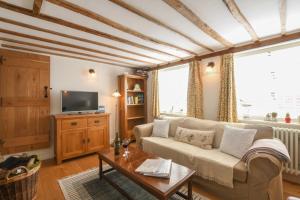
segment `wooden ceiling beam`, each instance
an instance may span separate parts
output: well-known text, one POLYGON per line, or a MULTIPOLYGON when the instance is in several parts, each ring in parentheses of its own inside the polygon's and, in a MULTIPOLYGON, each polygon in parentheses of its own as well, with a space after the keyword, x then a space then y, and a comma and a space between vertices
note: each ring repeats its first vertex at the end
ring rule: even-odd
POLYGON ((195 13, 179 0, 163 0, 165 3, 174 9, 183 16, 195 25, 201 30, 209 36, 211 37, 226 47, 230 47, 234 45, 233 44, 224 38, 214 30, 198 17, 195 13))
POLYGON ((234 18, 244 27, 251 37, 253 41, 255 41, 259 40, 259 38, 254 29, 246 18, 240 10, 238 6, 235 1, 236 0, 223 0, 224 3, 228 9, 231 13, 234 18))
POLYGON ((215 52, 197 56, 191 57, 193 58, 186 58, 179 61, 167 63, 162 65, 158 65, 155 67, 150 68, 149 71, 155 70, 158 69, 162 69, 190 62, 194 60, 200 60, 223 55, 229 53, 235 53, 249 50, 277 44, 290 41, 293 40, 300 39, 300 31, 292 33, 291 33, 270 38, 266 38, 262 40, 252 43, 234 47, 223 50, 222 50, 215 52))
POLYGON ((63 46, 79 49, 90 52, 97 53, 114 57, 122 58, 122 59, 134 61, 147 64, 153 65, 153 63, 145 62, 147 61, 142 61, 124 56, 114 54, 98 50, 80 46, 68 43, 58 41, 50 39, 39 37, 31 35, 25 34, 18 32, 8 30, 0 28, 0 32, 7 34, 14 35, 20 37, 31 39, 44 42, 50 43, 63 46))
POLYGON ((122 0, 108 0, 111 2, 141 17, 148 20, 149 21, 167 29, 183 37, 191 42, 196 45, 209 51, 213 52, 214 50, 203 44, 199 42, 182 32, 178 30, 163 22, 158 19, 151 16, 131 5, 122 0))
POLYGON ((85 56, 100 59, 114 62, 119 63, 121 63, 129 66, 136 67, 138 66, 136 65, 132 65, 134 64, 123 61, 113 59, 97 56, 90 54, 74 51, 69 50, 65 49, 59 48, 43 45, 27 42, 13 39, 2 37, 0 37, 0 40, 12 43, 18 44, 25 45, 33 47, 36 47, 44 49, 52 50, 57 51, 74 54, 82 56, 85 56))
POLYGON ((104 64, 112 65, 120 67, 133 68, 132 66, 121 65, 113 63, 102 61, 91 59, 81 57, 73 56, 68 55, 64 54, 55 53, 47 51, 37 50, 28 48, 20 47, 15 46, 11 45, 2 44, 1 46, 6 48, 18 50, 27 51, 32 52, 45 54, 58 56, 63 57, 72 58, 82 60, 94 62, 104 64))
POLYGON ((91 34, 108 39, 126 44, 132 46, 143 49, 148 51, 155 52, 159 54, 167 55, 173 57, 180 58, 179 56, 163 51, 143 45, 142 45, 138 43, 115 36, 106 33, 93 29, 77 24, 58 18, 52 16, 46 15, 41 13, 40 15, 34 16, 31 10, 18 6, 2 1, 0 1, 0 7, 3 8, 19 13, 29 16, 44 20, 50 22, 57 24, 77 30, 78 30, 91 34))
MULTIPOLYGON (((135 55, 142 57, 147 58, 161 62, 165 62, 166 60, 159 59, 154 57, 143 54, 142 54, 124 49, 114 46, 103 43, 93 40, 86 39, 82 37, 79 37, 66 34, 51 30, 42 28, 35 26, 27 24, 9 19, 4 18, 0 17, 0 21, 11 24, 30 29, 43 32, 48 33, 59 36, 75 40, 92 44, 103 47, 105 47, 113 49, 127 53, 135 55)), ((143 61, 145 60, 140 60, 143 61)))
POLYGON ((146 41, 165 46, 171 48, 175 50, 184 52, 190 55, 196 55, 198 54, 182 47, 163 41, 146 35, 142 33, 132 29, 126 26, 109 19, 101 15, 77 5, 67 1, 63 0, 46 0, 49 2, 56 5, 80 14, 84 16, 88 17, 92 19, 105 24, 111 27, 121 31, 139 38, 146 41))
POLYGON ((43 2, 43 0, 34 0, 33 6, 33 10, 32 11, 34 16, 35 14, 35 16, 40 14, 41 9, 43 2))
POLYGON ((285 0, 280 0, 280 5, 279 7, 280 11, 279 9, 280 15, 281 31, 282 36, 283 35, 286 33, 286 22, 287 12, 286 14, 287 10, 287 1, 285 0))

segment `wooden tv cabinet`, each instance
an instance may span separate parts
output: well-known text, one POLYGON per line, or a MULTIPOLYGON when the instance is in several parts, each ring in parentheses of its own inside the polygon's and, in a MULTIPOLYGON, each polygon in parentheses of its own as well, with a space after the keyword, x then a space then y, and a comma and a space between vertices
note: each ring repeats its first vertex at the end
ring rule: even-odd
POLYGON ((90 153, 97 152, 104 148, 109 147, 109 114, 105 113, 100 114, 62 114, 54 115, 55 123, 55 139, 54 137, 56 160, 57 164, 60 164, 63 160, 83 155, 90 153))

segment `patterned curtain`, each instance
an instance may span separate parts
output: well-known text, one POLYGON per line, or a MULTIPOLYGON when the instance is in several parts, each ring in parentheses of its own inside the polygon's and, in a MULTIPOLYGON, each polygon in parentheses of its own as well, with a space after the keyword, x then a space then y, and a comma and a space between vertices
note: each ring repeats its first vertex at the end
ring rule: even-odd
POLYGON ((220 67, 221 79, 220 91, 219 104, 219 108, 218 119, 221 121, 233 122, 237 122, 237 111, 235 87, 234 72, 234 67, 233 54, 226 54, 222 56, 222 62, 220 67))
POLYGON ((157 118, 160 114, 159 101, 159 91, 158 74, 158 70, 153 70, 152 73, 152 97, 151 95, 152 101, 152 114, 153 118, 157 118))
POLYGON ((200 62, 196 61, 194 61, 190 63, 189 70, 188 89, 187 100, 187 115, 191 117, 199 118, 203 118, 203 95, 201 69, 200 62))

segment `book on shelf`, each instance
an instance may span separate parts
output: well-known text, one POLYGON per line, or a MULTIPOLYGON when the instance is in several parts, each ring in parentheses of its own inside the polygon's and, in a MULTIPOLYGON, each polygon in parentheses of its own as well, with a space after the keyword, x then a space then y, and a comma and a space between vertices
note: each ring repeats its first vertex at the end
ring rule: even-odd
POLYGON ((144 175, 147 176, 159 177, 164 178, 170 178, 172 164, 172 160, 168 159, 159 158, 157 159, 148 159, 143 162, 135 171, 136 172, 144 175))
POLYGON ((127 104, 143 104, 144 102, 144 96, 143 94, 139 94, 135 96, 128 96, 127 99, 127 104))

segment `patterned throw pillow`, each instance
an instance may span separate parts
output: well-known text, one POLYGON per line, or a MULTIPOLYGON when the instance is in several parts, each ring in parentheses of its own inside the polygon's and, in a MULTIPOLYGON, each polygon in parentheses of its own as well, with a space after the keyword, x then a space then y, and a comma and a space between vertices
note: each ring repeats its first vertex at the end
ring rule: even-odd
POLYGON ((176 129, 175 140, 193 145, 205 149, 212 149, 212 145, 214 137, 214 131, 210 131, 198 130, 190 129, 179 127, 176 129))

